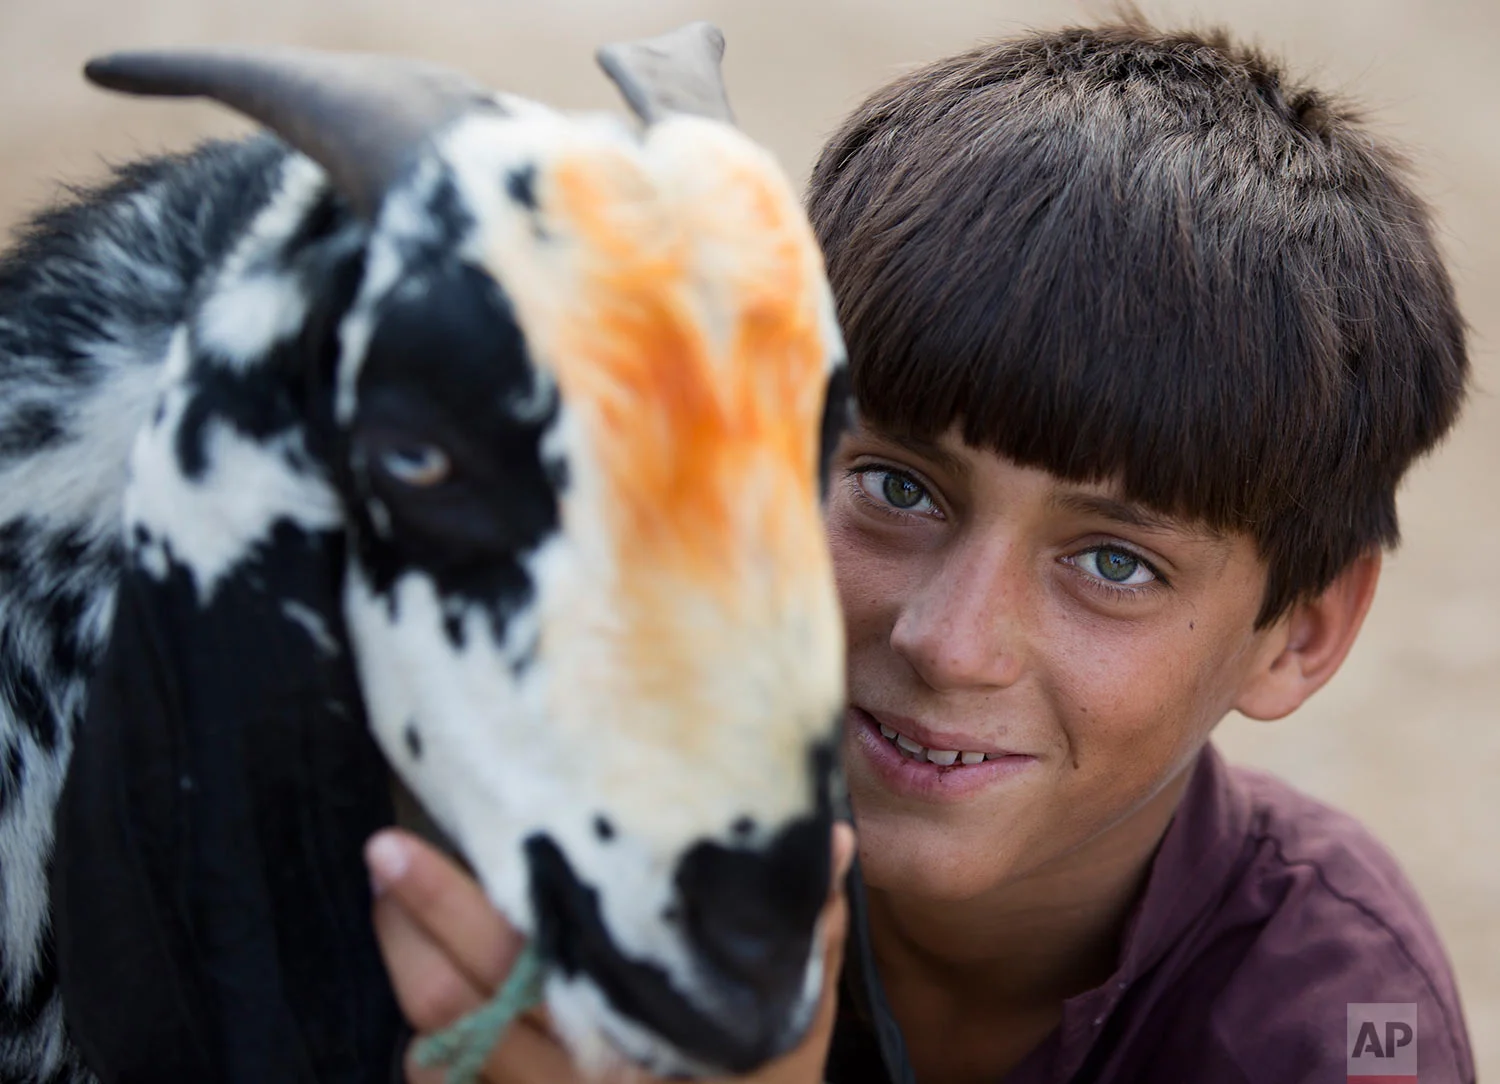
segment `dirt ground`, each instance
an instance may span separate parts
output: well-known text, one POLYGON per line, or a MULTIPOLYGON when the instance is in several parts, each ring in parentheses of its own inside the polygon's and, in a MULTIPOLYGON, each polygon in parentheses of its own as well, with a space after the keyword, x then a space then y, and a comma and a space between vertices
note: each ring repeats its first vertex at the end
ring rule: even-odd
MULTIPOLYGON (((1495 350, 1500 331, 1500 70, 1491 53, 1500 30, 1500 3, 1477 0, 1143 0, 1145 13, 1164 23, 1224 23, 1289 60, 1322 85, 1363 99, 1380 129, 1407 146, 1434 201, 1472 331, 1478 382, 1466 416, 1453 439, 1414 473, 1402 496, 1405 544, 1391 560, 1364 636, 1336 681, 1295 717, 1271 726, 1226 720, 1219 740, 1233 758, 1266 766, 1363 818, 1395 851, 1423 893, 1453 955, 1483 1076, 1500 1076, 1500 865, 1494 840, 1500 825, 1500 583, 1486 556, 1500 535, 1500 359, 1495 350)), ((188 0, 0 0, 0 230, 51 198, 59 181, 98 176, 103 163, 245 129, 216 109, 198 104, 127 101, 89 90, 77 72, 88 55, 134 44, 272 42, 404 52, 453 64, 494 85, 567 106, 617 108, 611 89, 591 65, 592 48, 605 41, 645 35, 697 17, 718 22, 729 38, 726 67, 740 122, 801 178, 822 138, 864 92, 906 66, 1018 29, 1100 18, 1108 7, 1057 0, 638 0, 265 0, 253 5, 188 0)))

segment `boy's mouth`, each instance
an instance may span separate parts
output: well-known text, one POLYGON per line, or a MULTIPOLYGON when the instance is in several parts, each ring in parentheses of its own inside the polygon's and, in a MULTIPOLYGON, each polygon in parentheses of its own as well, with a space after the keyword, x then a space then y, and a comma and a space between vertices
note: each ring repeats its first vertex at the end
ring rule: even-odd
POLYGON ((971 766, 979 764, 988 759, 997 759, 1007 754, 988 754, 977 751, 931 749, 921 745, 905 735, 877 720, 877 724, 880 734, 898 749, 901 755, 908 759, 920 762, 928 762, 941 767, 948 767, 956 765, 971 766))
MULTIPOLYGON (((972 743, 956 734, 944 735, 929 731, 919 723, 904 718, 879 716, 868 710, 855 706, 850 709, 871 731, 880 735, 903 759, 942 768, 975 767, 987 761, 1014 759, 1017 754, 1009 750, 1000 750, 986 742, 986 748, 966 749, 961 746, 972 743)), ((979 745, 983 739, 973 738, 972 744, 979 745)))
POLYGON ((938 803, 964 801, 974 794, 1031 774, 1039 759, 1034 755, 990 747, 978 749, 946 748, 942 746, 981 744, 983 738, 930 731, 920 723, 900 717, 879 718, 867 710, 851 705, 845 719, 856 748, 863 750, 864 763, 868 764, 886 789, 913 799, 938 803), (934 743, 924 746, 913 734, 934 743))

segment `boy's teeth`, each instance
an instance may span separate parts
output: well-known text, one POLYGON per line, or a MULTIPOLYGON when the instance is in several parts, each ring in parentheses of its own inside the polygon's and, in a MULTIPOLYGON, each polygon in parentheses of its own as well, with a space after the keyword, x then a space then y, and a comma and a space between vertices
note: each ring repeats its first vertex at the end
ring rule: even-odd
POLYGON ((884 724, 878 724, 880 732, 886 739, 891 740, 913 759, 920 761, 925 760, 939 766, 951 766, 961 761, 965 765, 976 765, 986 760, 986 754, 979 752, 928 749, 884 724))

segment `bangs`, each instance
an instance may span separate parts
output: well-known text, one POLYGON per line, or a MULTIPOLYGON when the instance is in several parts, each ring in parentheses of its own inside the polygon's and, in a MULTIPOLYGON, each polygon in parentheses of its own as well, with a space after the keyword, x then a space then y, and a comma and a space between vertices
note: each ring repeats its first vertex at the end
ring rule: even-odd
POLYGON ((850 353, 854 392, 864 416, 887 431, 933 437, 957 423, 968 442, 1073 481, 1120 478, 1129 497, 1169 514, 1202 519, 1215 528, 1249 530, 1269 514, 1316 449, 1305 437, 1325 428, 1338 378, 1306 337, 1317 333, 1320 314, 1296 311, 1300 254, 1257 231, 1218 228, 1225 216, 1192 182, 1197 162, 1141 163, 1133 126, 1064 116, 1043 127, 925 133, 918 141, 985 147, 983 155, 928 156, 918 146, 904 150, 914 164, 864 201, 857 224, 835 247, 829 263, 850 353))

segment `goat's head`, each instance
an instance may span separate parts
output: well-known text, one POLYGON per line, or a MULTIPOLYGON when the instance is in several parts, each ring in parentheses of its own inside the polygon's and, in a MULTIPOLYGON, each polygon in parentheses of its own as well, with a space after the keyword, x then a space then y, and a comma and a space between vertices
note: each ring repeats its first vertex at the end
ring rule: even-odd
POLYGON ((606 52, 605 64, 647 123, 641 131, 607 118, 577 118, 479 91, 452 74, 390 61, 291 52, 130 54, 91 65, 94 80, 132 92, 210 95, 258 118, 301 152, 200 299, 171 348, 162 411, 138 444, 127 512, 144 566, 186 565, 201 596, 283 524, 347 534, 342 618, 371 725, 392 766, 473 866, 494 901, 555 964, 546 997, 559 1028, 587 1061, 615 1051, 666 1072, 745 1070, 786 1048, 804 1030, 821 977, 815 925, 827 888, 835 732, 843 695, 842 631, 819 509, 819 473, 845 408, 842 352, 820 256, 793 192, 769 157, 727 124, 716 80, 719 39, 699 27, 642 51, 606 52), (267 372, 282 381, 249 419, 212 417, 267 372))

